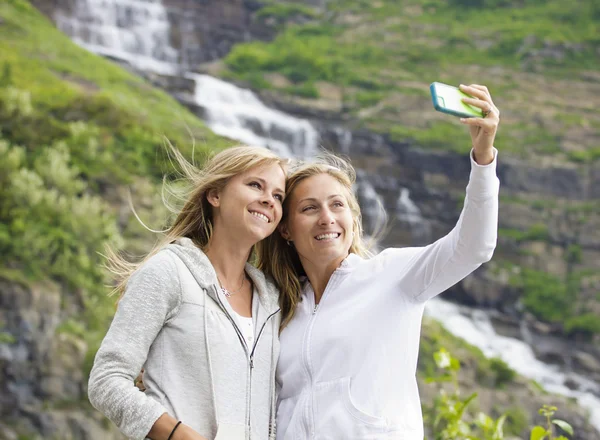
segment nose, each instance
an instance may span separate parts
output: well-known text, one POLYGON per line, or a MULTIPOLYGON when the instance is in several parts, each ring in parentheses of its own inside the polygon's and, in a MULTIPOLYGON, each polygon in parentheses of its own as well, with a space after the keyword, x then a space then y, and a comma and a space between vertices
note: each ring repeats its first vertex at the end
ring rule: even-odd
POLYGON ((332 213, 329 209, 323 209, 321 213, 321 215, 319 219, 319 224, 323 226, 328 225, 334 224, 335 223, 335 219, 332 213))
POLYGON ((275 203, 275 199, 272 195, 266 194, 262 197, 261 204, 264 206, 272 207, 275 203))

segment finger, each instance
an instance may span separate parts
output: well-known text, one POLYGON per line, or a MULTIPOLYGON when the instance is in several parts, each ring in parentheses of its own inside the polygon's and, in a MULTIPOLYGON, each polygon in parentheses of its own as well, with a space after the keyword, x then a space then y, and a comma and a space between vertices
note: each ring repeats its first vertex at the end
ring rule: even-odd
POLYGON ((481 109, 484 113, 491 112, 494 110, 494 106, 490 103, 489 102, 478 99, 468 98, 462 98, 462 101, 467 104, 474 106, 481 109))
POLYGON ((483 129, 487 132, 493 132, 497 126, 495 122, 490 120, 486 118, 480 118, 474 117, 472 118, 461 118, 460 121, 464 125, 481 127, 483 129))
POLYGON ((491 102, 491 97, 484 91, 474 87, 470 86, 462 85, 461 83, 460 88, 460 90, 467 94, 485 101, 491 102))
POLYGON ((484 92, 489 96, 491 96, 491 94, 486 86, 477 84, 472 84, 469 86, 475 88, 484 92))
POLYGON ((487 96, 489 98, 489 102, 493 103, 493 100, 491 96, 491 93, 487 87, 483 85, 473 84, 472 83, 471 87, 475 88, 484 92, 487 96))

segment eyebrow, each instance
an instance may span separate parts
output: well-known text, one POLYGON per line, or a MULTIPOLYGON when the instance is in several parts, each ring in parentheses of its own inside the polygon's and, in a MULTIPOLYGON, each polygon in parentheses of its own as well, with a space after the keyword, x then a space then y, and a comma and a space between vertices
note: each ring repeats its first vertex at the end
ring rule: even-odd
MULTIPOLYGON (((265 179, 255 176, 250 176, 249 175, 248 180, 258 180, 263 186, 267 186, 266 183, 265 179)), ((285 191, 277 187, 276 186, 275 191, 285 194, 285 191)))
MULTIPOLYGON (((310 198, 305 198, 299 201, 298 203, 303 203, 301 202, 310 201, 317 202, 319 201, 315 198, 309 197, 310 198)), ((340 194, 334 194, 329 196, 328 195, 327 200, 329 200, 338 197, 344 197, 340 194)))

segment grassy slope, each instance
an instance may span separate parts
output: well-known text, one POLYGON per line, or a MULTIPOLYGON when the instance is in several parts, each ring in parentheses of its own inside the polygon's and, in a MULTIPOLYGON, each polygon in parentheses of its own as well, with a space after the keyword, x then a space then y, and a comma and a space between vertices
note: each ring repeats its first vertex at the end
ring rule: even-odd
POLYGON ((26 284, 49 278, 63 286, 66 304, 75 295, 84 305, 79 314, 64 322, 59 330, 80 334, 88 341, 92 355, 114 309, 114 299, 108 298, 101 258, 98 254, 106 243, 138 250, 153 242, 130 217, 117 216, 125 202, 128 187, 132 191, 134 204, 151 227, 160 228, 165 220, 160 200, 160 177, 164 171, 163 135, 169 139, 189 157, 194 138, 202 150, 223 148, 231 143, 212 134, 203 123, 169 96, 119 67, 76 46, 36 10, 23 0, 0 1, 0 220, 0 252, 5 263, 0 276, 26 284))
MULTIPOLYGON (((430 112, 428 84, 436 80, 457 84, 461 82, 484 82, 488 84, 504 113, 504 131, 499 143, 503 150, 521 155, 550 154, 577 161, 600 156, 597 138, 600 128, 600 113, 597 99, 591 97, 599 91, 597 71, 600 66, 597 50, 600 44, 598 25, 600 10, 597 0, 585 0, 572 5, 561 1, 511 0, 382 0, 376 1, 342 0, 330 3, 327 11, 301 25, 282 26, 278 37, 271 43, 254 42, 236 47, 226 59, 230 75, 249 82, 256 88, 277 87, 265 80, 263 75, 275 72, 282 74, 290 82, 278 84, 280 92, 315 98, 324 94, 323 82, 337 89, 341 107, 369 128, 388 134, 394 139, 415 138, 425 147, 464 150, 464 145, 453 139, 462 129, 444 117, 430 112), (536 57, 533 53, 545 47, 557 56, 536 57), (570 142, 574 127, 579 130, 578 142, 570 142), (530 147, 526 150, 521 148, 524 137, 530 147), (579 82, 586 76, 594 79, 588 83, 579 82)), ((278 4, 262 12, 259 18, 268 23, 287 14, 288 18, 311 17, 300 8, 294 9, 278 4)))

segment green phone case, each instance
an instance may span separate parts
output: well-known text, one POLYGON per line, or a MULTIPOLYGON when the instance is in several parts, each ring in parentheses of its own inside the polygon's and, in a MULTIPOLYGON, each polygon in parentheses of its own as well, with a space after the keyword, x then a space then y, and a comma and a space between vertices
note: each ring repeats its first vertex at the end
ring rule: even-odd
POLYGON ((434 108, 438 111, 459 117, 467 118, 474 117, 483 117, 483 113, 481 109, 467 104, 461 101, 461 98, 468 97, 472 98, 472 96, 465 94, 456 87, 438 82, 433 82, 430 86, 431 95, 434 108))

